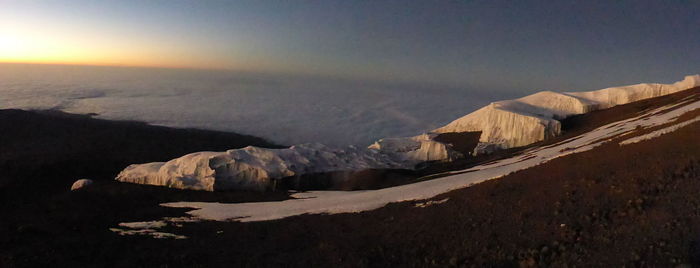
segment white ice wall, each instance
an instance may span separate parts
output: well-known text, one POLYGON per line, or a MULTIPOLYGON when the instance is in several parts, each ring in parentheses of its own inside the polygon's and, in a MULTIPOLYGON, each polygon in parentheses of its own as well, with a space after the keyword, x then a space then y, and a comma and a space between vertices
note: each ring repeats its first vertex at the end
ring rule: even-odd
POLYGON ((480 142, 495 144, 502 148, 511 148, 531 144, 560 134, 561 128, 558 120, 572 115, 586 113, 594 110, 607 108, 618 105, 669 94, 695 87, 700 86, 700 75, 693 75, 673 84, 641 84, 603 89, 594 91, 557 93, 549 91, 544 91, 518 99, 496 102, 454 121, 442 127, 432 131, 436 133, 482 131, 480 142))
POLYGON ((456 158, 458 153, 451 150, 449 146, 432 140, 427 135, 409 138, 396 138, 389 141, 381 141, 371 148, 357 148, 352 146, 341 149, 328 147, 321 144, 302 144, 283 149, 270 149, 251 146, 240 149, 229 150, 225 152, 202 152, 190 154, 165 162, 130 165, 117 176, 116 180, 124 182, 165 186, 173 188, 211 191, 225 189, 265 190, 273 179, 312 173, 379 168, 411 168, 421 162, 456 158))

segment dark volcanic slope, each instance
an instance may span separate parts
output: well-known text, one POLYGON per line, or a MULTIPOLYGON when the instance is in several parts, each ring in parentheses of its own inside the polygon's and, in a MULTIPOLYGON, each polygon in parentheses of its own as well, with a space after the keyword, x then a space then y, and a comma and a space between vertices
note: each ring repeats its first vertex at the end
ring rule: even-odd
POLYGON ((95 250, 107 252, 109 246, 101 246, 114 235, 105 230, 105 226, 117 224, 117 217, 147 217, 166 210, 156 207, 159 202, 190 198, 213 201, 276 200, 287 197, 283 194, 235 193, 220 193, 216 195, 195 191, 181 191, 158 187, 119 183, 113 180, 117 173, 130 164, 157 161, 166 161, 194 151, 214 150, 219 151, 251 145, 275 148, 281 147, 256 137, 223 132, 153 126, 137 122, 100 120, 81 115, 68 114, 56 111, 0 110, 0 207, 2 215, 0 219, 0 267, 25 266, 45 266, 58 259, 62 265, 73 259, 82 260, 72 264, 80 266, 85 260, 78 257, 95 250), (93 193, 71 193, 67 191, 75 179, 88 178, 96 181, 93 193), (72 253, 58 252, 68 249, 76 250, 72 253), (142 206, 147 208, 134 209, 142 206))
MULTIPOLYGON (((166 262, 180 265, 201 264, 208 266, 335 266, 509 266, 562 266, 567 265, 603 267, 638 266, 664 267, 700 261, 700 184, 700 145, 697 141, 700 123, 695 124, 648 142, 621 147, 612 142, 591 151, 557 159, 547 164, 440 196, 436 200, 448 197, 448 202, 424 208, 414 208, 412 203, 393 204, 378 210, 356 214, 300 216, 278 221, 255 223, 228 223, 212 222, 188 225, 174 231, 192 237, 185 241, 159 242, 147 241, 153 245, 139 244, 144 248, 172 247, 173 251, 166 262), (182 253, 191 254, 189 259, 174 259, 182 253), (201 249, 192 249, 192 245, 201 245, 201 249)), ((146 240, 128 239, 134 243, 141 243, 146 240)), ((164 261, 148 260, 154 265, 164 261)))
MULTIPOLYGON (((435 199, 450 198, 445 204, 416 209, 412 203, 400 203, 360 214, 309 215, 268 222, 250 223, 203 222, 170 231, 191 237, 185 240, 157 240, 146 237, 120 237, 107 230, 120 222, 149 220, 177 215, 180 210, 156 206, 160 202, 185 200, 234 201, 282 199, 282 194, 216 193, 171 190, 163 188, 117 183, 110 178, 122 168, 105 159, 116 159, 131 164, 134 151, 152 155, 138 159, 146 161, 166 160, 200 148, 173 149, 168 156, 150 152, 175 141, 172 137, 185 134, 160 133, 128 152, 117 148, 140 136, 111 135, 109 139, 91 138, 92 143, 79 141, 104 127, 82 126, 91 130, 72 135, 35 135, 12 128, 7 129, 21 134, 9 135, 25 142, 3 143, 0 197, 3 218, 0 222, 0 267, 29 266, 123 267, 300 266, 516 266, 520 265, 561 266, 565 264, 581 266, 669 266, 700 261, 700 143, 700 122, 647 142, 620 147, 612 142, 590 151, 560 158, 543 165, 443 195, 435 199), (92 187, 76 192, 66 191, 73 179, 90 174, 101 180, 92 187), (73 144, 57 146, 63 150, 44 149, 52 144, 73 144), (74 165, 62 170, 64 158, 74 165), (75 154, 76 149, 94 154, 75 154)), ((585 115, 577 118, 579 124, 568 125, 568 136, 620 114, 629 117, 639 111, 699 93, 696 88, 693 92, 670 96, 596 113, 600 118, 591 121, 585 115)), ((207 136, 197 136, 193 144, 209 143, 207 136)), ((24 122, 10 118, 14 123, 3 125, 3 129, 24 122)), ((60 129, 62 123, 43 122, 60 129)), ((88 126, 96 122, 80 119, 88 126)))
POLYGON ((190 129, 177 129, 148 125, 143 123, 126 121, 111 121, 95 119, 85 116, 68 114, 56 111, 0 110, 0 167, 2 174, 2 186, 12 177, 23 180, 33 177, 44 177, 38 182, 32 182, 32 187, 46 184, 50 187, 64 186, 81 177, 96 179, 113 179, 116 174, 129 164, 157 161, 166 161, 194 151, 215 150, 223 150, 251 145, 266 147, 280 147, 257 137, 231 133, 190 129))

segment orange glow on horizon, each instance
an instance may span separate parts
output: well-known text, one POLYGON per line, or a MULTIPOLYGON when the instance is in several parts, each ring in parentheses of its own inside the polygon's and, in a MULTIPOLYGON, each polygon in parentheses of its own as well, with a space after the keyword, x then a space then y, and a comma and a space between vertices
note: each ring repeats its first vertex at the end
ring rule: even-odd
POLYGON ((248 40, 244 34, 240 36, 241 42, 236 42, 236 38, 228 39, 204 35, 192 36, 164 31, 142 31, 137 28, 141 25, 99 24, 86 23, 79 18, 75 20, 58 17, 39 17, 34 15, 24 16, 20 14, 6 14, 0 17, 0 63, 69 65, 139 67, 212 70, 295 74, 310 75, 338 75, 332 71, 328 71, 313 64, 295 62, 286 58, 272 58, 266 51, 246 48, 248 40))
POLYGON ((87 61, 83 62, 71 61, 47 61, 43 60, 39 61, 32 61, 28 60, 20 61, 0 60, 0 64, 25 64, 48 65, 55 65, 78 66, 87 66, 110 67, 127 67, 150 68, 177 69, 211 70, 236 70, 238 69, 222 68, 196 67, 184 65, 167 65, 145 64, 142 65, 129 63, 121 63, 99 62, 93 62, 87 61))
POLYGON ((229 62, 206 55, 205 51, 194 56, 192 50, 182 46, 172 40, 154 40, 138 36, 108 34, 103 32, 85 31, 73 31, 69 32, 53 29, 40 24, 36 25, 21 24, 9 22, 0 24, 0 62, 9 63, 50 64, 74 65, 118 66, 174 68, 209 69, 241 69, 240 66, 235 66, 229 62))

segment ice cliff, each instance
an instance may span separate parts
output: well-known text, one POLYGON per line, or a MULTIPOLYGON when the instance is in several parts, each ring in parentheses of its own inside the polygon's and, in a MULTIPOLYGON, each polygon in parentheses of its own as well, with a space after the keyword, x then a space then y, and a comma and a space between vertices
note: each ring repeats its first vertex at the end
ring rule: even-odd
POLYGON ((510 148, 528 145, 560 134, 561 126, 558 120, 573 115, 586 113, 594 110, 608 108, 618 105, 669 94, 695 87, 700 86, 700 75, 693 75, 673 84, 652 84, 648 83, 617 87, 585 92, 566 92, 560 93, 548 91, 541 92, 518 99, 495 102, 474 112, 464 116, 440 128, 433 130, 434 133, 482 131, 480 139, 481 143, 494 145, 500 148, 510 148))
POLYGON ((583 92, 559 92, 544 91, 518 99, 495 102, 429 133, 411 137, 382 139, 366 148, 349 147, 341 149, 328 147, 320 144, 302 144, 283 149, 272 149, 249 147, 221 152, 199 152, 190 154, 165 162, 129 165, 115 179, 124 182, 165 186, 174 188, 200 190, 240 189, 263 190, 269 186, 272 180, 285 177, 322 172, 356 170, 375 168, 413 168, 417 164, 428 161, 449 161, 463 156, 449 145, 433 139, 440 133, 481 131, 480 142, 475 149, 475 153, 527 145, 559 135, 562 131, 559 120, 569 116, 672 93, 700 86, 700 75, 693 75, 673 84, 640 84, 583 92))
POLYGON ((165 162, 130 165, 117 176, 118 181, 134 183, 165 186, 173 188, 211 191, 222 189, 264 190, 271 185, 271 180, 286 177, 312 173, 380 168, 413 168, 416 164, 428 161, 453 159, 462 156, 450 149, 449 145, 433 141, 429 135, 422 135, 417 137, 384 139, 377 142, 368 148, 358 148, 351 146, 341 149, 328 147, 321 144, 302 144, 283 149, 270 149, 251 146, 240 149, 229 150, 225 152, 199 152, 190 154, 165 162))

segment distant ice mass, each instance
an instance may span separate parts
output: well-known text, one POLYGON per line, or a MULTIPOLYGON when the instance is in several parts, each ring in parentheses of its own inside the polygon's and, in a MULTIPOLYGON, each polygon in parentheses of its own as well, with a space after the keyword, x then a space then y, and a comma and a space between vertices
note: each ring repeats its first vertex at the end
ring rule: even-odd
POLYGON ((528 145, 551 137, 558 136, 561 132, 561 125, 558 120, 569 116, 607 108, 636 101, 665 95, 700 86, 700 75, 689 75, 682 80, 672 84, 646 83, 624 86, 607 88, 593 91, 577 92, 558 92, 544 91, 514 100, 498 101, 453 121, 447 125, 432 131, 438 133, 481 131, 480 142, 496 145, 500 148, 510 148, 528 145))
POLYGON ((380 138, 387 137, 412 136, 445 124, 457 117, 496 100, 514 97, 523 93, 508 93, 504 90, 477 91, 466 88, 452 88, 436 86, 423 86, 329 79, 206 71, 102 67, 0 64, 0 109, 14 108, 25 109, 55 109, 75 113, 97 113, 99 118, 137 120, 159 125, 178 127, 190 127, 234 132, 259 136, 277 143, 288 145, 317 142, 332 146, 358 145, 365 146, 380 138))

